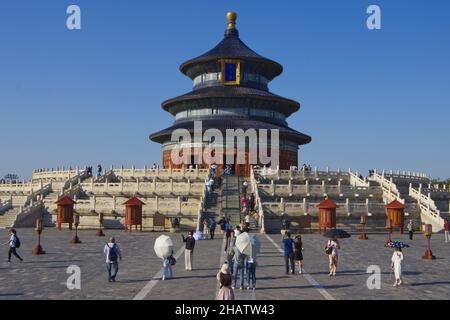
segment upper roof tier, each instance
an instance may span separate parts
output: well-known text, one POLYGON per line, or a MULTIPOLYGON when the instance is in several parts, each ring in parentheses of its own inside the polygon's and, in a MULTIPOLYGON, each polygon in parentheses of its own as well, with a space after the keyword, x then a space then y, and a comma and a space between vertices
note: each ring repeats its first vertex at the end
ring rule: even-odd
POLYGON ((220 59, 238 59, 248 64, 252 65, 253 69, 257 69, 261 75, 265 76, 269 81, 281 74, 284 68, 278 63, 272 60, 266 58, 258 54, 249 48, 239 37, 239 33, 235 26, 235 23, 237 15, 232 12, 227 13, 228 23, 229 21, 228 28, 225 32, 224 38, 216 47, 202 55, 183 63, 180 67, 180 71, 192 79, 201 74, 210 71, 211 66, 211 62, 216 63, 220 59))

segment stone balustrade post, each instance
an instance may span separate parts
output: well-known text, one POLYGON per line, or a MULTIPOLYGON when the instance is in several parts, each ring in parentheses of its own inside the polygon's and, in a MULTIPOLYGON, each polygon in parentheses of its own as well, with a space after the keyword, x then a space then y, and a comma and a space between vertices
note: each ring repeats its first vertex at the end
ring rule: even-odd
POLYGON ((139 176, 137 179, 136 177, 137 193, 141 192, 140 191, 140 181, 139 176))
POLYGON ((315 178, 318 178, 318 169, 316 166, 314 169, 314 174, 315 178))
POLYGON ((293 187, 292 182, 290 179, 288 182, 288 187, 289 195, 292 196, 293 192, 293 187))
POLYGON ((305 180, 305 184, 306 192, 308 195, 310 191, 309 184, 309 180, 305 180))
POLYGON ((275 184, 273 179, 271 179, 271 194, 274 195, 275 195, 275 189, 276 191, 275 187, 275 184))
POLYGON ((112 197, 113 201, 112 199, 113 203, 113 210, 116 211, 117 205, 116 196, 114 196, 112 197))
POLYGON ((349 208, 349 200, 350 199, 346 198, 346 203, 345 204, 347 213, 348 212, 350 211, 349 208))
POLYGON ((156 211, 159 211, 159 196, 156 196, 155 199, 156 207, 156 211))
POLYGON ((308 210, 307 209, 307 205, 306 198, 303 198, 303 203, 302 203, 304 214, 306 214, 308 210))
POLYGON ((156 177, 154 177, 152 183, 152 192, 156 192, 156 177))
POLYGON ((108 191, 108 180, 106 177, 104 187, 104 192, 107 193, 108 191))
POLYGON ((146 163, 144 166, 144 177, 148 176, 147 175, 147 171, 148 169, 146 163))
POLYGON ((342 190, 341 185, 341 180, 339 180, 338 183, 338 193, 341 194, 341 188, 342 190))
POLYGON ((181 213, 181 205, 182 201, 181 203, 181 198, 182 197, 178 196, 178 213, 181 213))
POLYGON ((170 192, 173 192, 174 190, 174 184, 172 176, 170 179, 170 192))
POLYGON ((280 203, 280 207, 282 212, 285 212, 286 207, 285 206, 284 198, 282 197, 281 196, 280 203))
POLYGON ((321 186, 322 190, 322 193, 326 194, 324 193, 326 193, 326 189, 325 180, 322 180, 321 186))
POLYGON ((192 187, 191 183, 191 179, 189 177, 187 181, 188 189, 188 194, 192 193, 191 192, 191 187, 192 187))

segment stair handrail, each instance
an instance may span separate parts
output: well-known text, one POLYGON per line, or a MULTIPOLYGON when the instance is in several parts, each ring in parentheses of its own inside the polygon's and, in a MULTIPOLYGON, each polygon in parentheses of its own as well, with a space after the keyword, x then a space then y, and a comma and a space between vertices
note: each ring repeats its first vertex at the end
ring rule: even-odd
POLYGON ((405 201, 401 196, 401 194, 398 189, 396 184, 391 180, 392 179, 387 180, 383 173, 381 176, 378 172, 374 171, 373 172, 369 179, 373 179, 375 182, 379 183, 382 188, 383 192, 383 197, 389 202, 393 202, 391 201, 397 200, 402 203, 405 203, 405 201))
POLYGON ((428 217, 434 220, 438 225, 443 226, 444 224, 444 220, 441 216, 441 212, 440 211, 437 207, 434 201, 430 196, 430 195, 427 196, 423 194, 420 190, 417 190, 410 185, 409 188, 409 195, 416 200, 417 200, 419 206, 423 214, 424 213, 428 217))
POLYGON ((255 196, 255 203, 257 204, 258 210, 258 226, 260 227, 260 231, 261 233, 265 233, 264 219, 264 212, 261 201, 260 194, 259 196, 258 184, 255 178, 255 170, 252 165, 250 172, 250 183, 252 187, 252 190, 255 196))
POLYGON ((358 172, 354 173, 349 169, 350 180, 350 184, 355 187, 370 187, 370 183, 366 178, 362 179, 360 177, 358 172))
POLYGON ((13 208, 12 199, 9 200, 4 202, 3 201, 0 205, 0 214, 2 214, 9 210, 13 208))

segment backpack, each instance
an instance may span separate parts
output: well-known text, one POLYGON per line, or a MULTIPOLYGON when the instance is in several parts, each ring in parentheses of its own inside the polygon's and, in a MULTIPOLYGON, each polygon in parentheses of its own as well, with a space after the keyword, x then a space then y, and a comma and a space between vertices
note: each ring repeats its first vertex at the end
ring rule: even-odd
POLYGON ((168 257, 169 264, 172 266, 174 266, 176 264, 176 260, 174 256, 173 258, 173 255, 172 255, 168 257))
POLYGON ((16 248, 20 248, 21 244, 20 240, 16 235, 15 238, 15 246, 16 248))
MULTIPOLYGON (((331 245, 329 248, 327 244, 327 247, 325 248, 325 252, 327 255, 331 255, 333 251, 333 247, 331 245)), ((328 242, 328 244, 332 244, 329 242, 328 242)))
POLYGON ((109 249, 108 258, 109 261, 112 262, 117 262, 118 258, 116 250, 116 244, 115 244, 111 247, 108 246, 110 245, 107 245, 109 249))

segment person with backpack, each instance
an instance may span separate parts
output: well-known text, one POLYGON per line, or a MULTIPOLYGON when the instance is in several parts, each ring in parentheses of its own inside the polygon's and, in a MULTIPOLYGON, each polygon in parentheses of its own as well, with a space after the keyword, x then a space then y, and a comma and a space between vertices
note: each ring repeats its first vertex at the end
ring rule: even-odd
POLYGON ((338 261, 338 250, 340 249, 340 245, 338 239, 337 241, 337 237, 334 236, 334 237, 328 240, 327 245, 325 251, 329 258, 329 272, 330 270, 329 276, 336 276, 338 261))
POLYGON ((19 248, 20 248, 21 244, 20 240, 17 235, 17 231, 15 229, 11 229, 10 232, 10 239, 6 243, 2 244, 5 245, 9 244, 8 259, 8 261, 6 262, 10 263, 11 261, 11 256, 13 255, 21 261, 19 262, 23 262, 23 260, 19 255, 16 250, 19 248))
POLYGON ((298 261, 299 274, 302 274, 303 272, 303 256, 302 252, 303 250, 303 246, 302 239, 300 235, 297 235, 294 240, 294 259, 297 263, 298 261))
POLYGON ((186 243, 185 248, 185 267, 186 271, 192 271, 193 259, 193 255, 195 244, 195 239, 193 236, 193 232, 189 230, 188 236, 185 238, 183 235, 182 238, 183 242, 186 243))
POLYGON ((108 274, 108 282, 115 282, 116 277, 119 270, 119 260, 123 260, 122 259, 120 248, 116 242, 114 237, 110 237, 109 242, 105 245, 104 249, 104 253, 106 256, 106 266, 108 274))
POLYGON ((294 250, 293 248, 294 242, 292 238, 291 237, 291 233, 286 231, 283 241, 282 241, 284 245, 284 257, 286 268, 286 274, 290 274, 289 273, 290 270, 291 274, 295 274, 294 250), (289 269, 289 263, 291 266, 291 270, 289 269))

